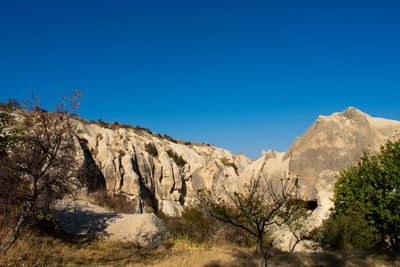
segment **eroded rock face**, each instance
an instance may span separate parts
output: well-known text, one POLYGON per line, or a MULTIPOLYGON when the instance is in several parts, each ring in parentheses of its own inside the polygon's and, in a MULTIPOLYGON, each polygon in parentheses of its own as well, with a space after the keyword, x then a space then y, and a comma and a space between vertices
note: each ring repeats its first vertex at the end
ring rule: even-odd
POLYGON ((77 121, 77 130, 80 138, 85 144, 85 151, 89 154, 97 169, 101 172, 107 191, 111 193, 122 193, 131 199, 135 199, 141 203, 158 203, 157 209, 171 216, 181 216, 183 209, 183 205, 192 190, 219 188, 226 179, 236 180, 242 171, 253 161, 242 155, 237 156, 226 150, 210 145, 179 141, 133 127, 112 127, 113 129, 101 127, 95 123, 84 123, 77 121), (186 163, 179 163, 170 155, 171 151, 182 158, 186 163), (157 151, 156 155, 145 147, 149 144, 153 144, 157 151), (146 199, 151 199, 154 201, 141 201, 146 199), (235 163, 236 169, 232 167, 235 163))
POLYGON ((242 176, 238 179, 238 183, 243 183, 248 180, 264 166, 263 175, 268 178, 293 177, 298 177, 304 198, 308 200, 317 200, 318 206, 314 211, 311 219, 313 222, 311 226, 318 226, 327 215, 333 204, 331 200, 337 175, 340 170, 346 169, 355 164, 364 152, 374 153, 389 140, 397 140, 400 136, 400 122, 378 118, 374 118, 352 107, 351 107, 340 113, 335 113, 330 116, 320 116, 317 120, 302 136, 297 138, 285 153, 280 153, 273 151, 264 152, 261 158, 255 161, 244 171, 242 176))
POLYGON ((133 127, 114 127, 114 129, 105 128, 95 124, 77 122, 79 137, 86 142, 87 150, 92 152, 90 156, 103 176, 108 192, 122 193, 133 198, 151 197, 159 204, 157 208, 174 216, 181 214, 181 209, 177 206, 186 204, 191 191, 200 189, 219 190, 223 187, 233 191, 239 191, 251 178, 260 174, 271 179, 279 179, 283 177, 298 177, 304 198, 310 200, 317 200, 318 206, 313 212, 313 225, 318 225, 325 218, 332 203, 333 189, 335 177, 339 170, 347 168, 356 163, 363 152, 375 152, 389 140, 400 138, 400 122, 372 117, 352 107, 340 113, 335 113, 330 116, 320 116, 317 120, 302 136, 297 138, 286 152, 266 151, 258 160, 251 160, 241 154, 235 155, 228 151, 211 145, 179 141, 141 129, 133 127), (178 164, 168 153, 169 149, 185 160, 186 164, 178 164), (145 147, 151 143, 156 147, 158 155, 150 154, 145 147))
POLYGON ((333 187, 336 180, 335 176, 341 169, 346 169, 355 164, 364 152, 374 153, 378 151, 379 147, 388 141, 399 138, 400 126, 400 122, 377 118, 373 118, 366 114, 354 108, 350 107, 341 113, 335 113, 330 116, 320 116, 316 122, 299 138, 294 142, 283 157, 290 160, 289 165, 289 172, 299 177, 303 187, 307 199, 317 199, 319 206, 315 212, 315 217, 320 219, 324 218, 332 204, 330 199, 333 195, 333 187))

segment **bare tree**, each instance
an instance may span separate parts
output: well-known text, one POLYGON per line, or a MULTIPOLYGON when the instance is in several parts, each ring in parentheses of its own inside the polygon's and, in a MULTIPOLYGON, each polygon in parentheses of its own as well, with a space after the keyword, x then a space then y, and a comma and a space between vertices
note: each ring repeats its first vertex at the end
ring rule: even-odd
POLYGON ((311 212, 307 209, 304 201, 299 199, 296 199, 294 204, 298 207, 297 211, 289 218, 286 224, 287 225, 289 230, 292 234, 294 239, 294 243, 290 244, 289 245, 290 252, 293 252, 298 244, 302 241, 308 239, 310 235, 310 231, 307 224, 307 221, 311 215, 311 212))
MULTIPOLYGON (((76 172, 78 168, 76 158, 77 141, 75 137, 75 128, 70 116, 70 112, 77 109, 81 96, 78 89, 70 99, 63 97, 61 104, 57 106, 55 112, 48 112, 40 108, 38 99, 33 96, 31 100, 25 104, 25 109, 22 113, 25 118, 26 129, 18 130, 11 125, 1 128, 1 134, 4 138, 0 159, 2 164, 1 181, 6 185, 24 189, 19 192, 18 201, 13 202, 17 211, 22 208, 22 212, 16 212, 18 219, 10 237, 0 250, 0 254, 5 253, 18 237, 21 227, 29 219, 33 209, 49 205, 50 200, 56 197, 71 193, 75 183, 76 172)), ((12 194, 5 195, 4 191, 0 197, 4 201, 12 196, 12 194)), ((0 214, 6 217, 7 214, 0 214)))
POLYGON ((194 205, 210 216, 225 223, 241 228, 257 239, 261 262, 261 266, 266 266, 266 260, 264 246, 264 235, 268 229, 274 225, 280 226, 288 222, 301 208, 295 200, 300 198, 299 193, 298 179, 284 178, 286 179, 274 180, 266 179, 260 175, 258 177, 251 179, 249 183, 245 185, 243 192, 230 192, 226 190, 223 196, 218 195, 214 192, 202 190, 196 193, 194 205))

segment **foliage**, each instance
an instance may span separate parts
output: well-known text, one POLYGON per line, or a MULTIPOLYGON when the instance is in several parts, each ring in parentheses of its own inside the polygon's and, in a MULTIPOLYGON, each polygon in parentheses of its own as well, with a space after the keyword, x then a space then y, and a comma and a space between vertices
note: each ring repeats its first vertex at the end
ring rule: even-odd
POLYGON ((309 227, 306 222, 311 215, 311 211, 306 208, 306 202, 302 200, 298 199, 294 199, 290 201, 289 200, 288 205, 294 205, 299 209, 288 219, 287 224, 289 230, 293 235, 295 241, 294 242, 289 249, 292 253, 300 241, 310 238, 310 232, 309 227))
MULTIPOLYGON (((274 225, 280 226, 289 222, 289 221, 301 208, 292 200, 300 198, 299 192, 298 179, 292 179, 288 178, 275 181, 265 179, 259 175, 257 178, 253 178, 244 188, 243 193, 238 192, 230 193, 227 189, 224 196, 218 196, 215 192, 205 191, 204 190, 197 192, 195 206, 202 210, 215 219, 242 229, 257 239, 261 260, 265 265, 264 248, 264 233, 274 225)), ((260 172, 262 174, 263 166, 260 172)))
POLYGON ((233 168, 234 169, 236 174, 238 175, 238 169, 235 163, 233 162, 229 162, 229 159, 228 159, 224 157, 224 158, 221 159, 221 161, 225 166, 229 166, 233 168))
MULTIPOLYGON (((148 249, 138 248, 133 244, 129 242, 114 241, 76 236, 70 236, 65 234, 51 235, 36 231, 25 233, 6 254, 0 257, 0 266, 133 266, 163 266, 167 267, 176 266, 235 266, 252 267, 257 266, 254 257, 254 249, 226 245, 201 248, 200 244, 188 241, 184 238, 175 238, 170 240, 172 247, 156 249, 148 249)), ((291 253, 276 251, 269 257, 270 266, 302 266, 306 267, 319 266, 333 267, 344 266, 400 266, 400 257, 387 251, 374 250, 370 251, 350 251, 330 253, 323 252, 315 253, 291 253)))
POLYGON ((202 212, 194 208, 184 207, 184 211, 181 217, 173 217, 161 216, 161 218, 165 223, 171 235, 175 238, 188 238, 191 242, 198 243, 212 243, 214 234, 218 227, 212 219, 205 217, 202 212))
POLYGON ((331 215, 328 219, 324 220, 321 226, 311 231, 310 238, 318 243, 323 249, 328 250, 359 249, 368 249, 376 246, 380 240, 379 236, 376 232, 375 227, 369 225, 365 219, 365 212, 361 211, 355 211, 351 213, 343 214, 331 215))
MULTIPOLYGON (((12 127, 12 117, 9 113, 10 109, 8 108, 0 113, 0 191, 0 229, 2 229, 3 235, 4 237, 10 234, 10 225, 14 225, 17 224, 19 215, 24 213, 22 212, 26 206, 25 197, 29 191, 28 184, 25 184, 22 175, 17 171, 10 167, 13 163, 8 156, 9 147, 13 146, 17 141, 17 140, 24 132, 12 127)), ((0 242, 3 241, 1 237, 0 242)))
MULTIPOLYGON (((24 105, 27 107, 23 114, 33 125, 25 131, 21 131, 11 125, 7 125, 7 119, 5 120, 7 127, 1 126, 2 145, 1 158, 1 178, 4 188, 8 189, 16 187, 21 189, 17 203, 10 203, 9 208, 14 209, 14 214, 18 219, 12 235, 0 251, 1 254, 6 251, 16 239, 23 224, 30 218, 34 209, 41 206, 46 209, 52 199, 65 194, 72 193, 72 189, 76 184, 74 179, 75 175, 76 162, 75 158, 76 144, 74 126, 69 117, 70 112, 78 108, 80 96, 78 89, 69 100, 63 97, 61 104, 57 106, 55 112, 44 112, 39 105, 39 100, 34 97, 24 105)), ((2 203, 8 202, 10 195, 2 192, 0 196, 2 203)), ((1 214, 1 216, 8 216, 8 214, 1 214)))
POLYGON ((177 165, 177 166, 182 167, 187 163, 183 158, 182 155, 179 155, 171 149, 167 150, 167 152, 169 156, 169 157, 173 159, 177 165))
POLYGON ((157 157, 158 155, 158 151, 156 147, 153 143, 149 143, 145 145, 145 148, 148 153, 154 157, 157 157))
POLYGON ((0 109, 5 110, 13 110, 21 108, 21 106, 17 99, 12 98, 8 98, 7 102, 5 103, 1 103, 0 101, 0 109))
POLYGON ((21 108, 20 103, 18 102, 19 101, 13 98, 8 98, 6 105, 13 109, 21 108))
POLYGON ((184 235, 185 236, 180 236, 170 235, 168 239, 167 238, 167 243, 169 247, 175 246, 187 248, 210 248, 211 246, 211 244, 206 242, 198 242, 191 240, 188 236, 184 235))
POLYGON ((388 243, 391 248, 395 251, 399 251, 400 231, 400 140, 396 142, 388 141, 386 145, 380 147, 380 152, 375 155, 370 156, 366 153, 362 156, 357 165, 345 170, 341 171, 335 184, 334 207, 331 215, 329 219, 325 224, 325 241, 333 247, 337 248, 350 247, 371 247, 376 246, 380 243, 388 243), (341 229, 343 234, 339 242, 332 242, 332 238, 335 232, 334 227, 341 229))
MULTIPOLYGON (((173 241, 174 240, 187 241, 191 243, 186 245, 190 247, 193 244, 199 244, 203 247, 222 245, 231 245, 245 247, 251 247, 256 245, 253 238, 246 232, 244 232, 240 229, 216 220, 204 213, 200 210, 193 207, 185 207, 181 217, 170 217, 159 214, 160 217, 164 222, 167 227, 173 241)), ((267 233, 264 239, 267 246, 271 244, 272 238, 267 233)))

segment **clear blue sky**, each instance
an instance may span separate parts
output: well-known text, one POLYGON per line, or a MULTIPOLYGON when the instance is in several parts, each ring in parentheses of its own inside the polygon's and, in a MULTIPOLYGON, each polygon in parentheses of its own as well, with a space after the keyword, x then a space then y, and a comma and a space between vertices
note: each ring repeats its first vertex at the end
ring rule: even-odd
POLYGON ((373 116, 400 120, 400 1, 330 1, 326 0, 308 1, 297 0, 289 1, 176 1, 172 0, 118 1, 36 1, 0 0, 0 101, 6 101, 9 96, 21 100, 28 99, 31 91, 42 98, 43 107, 51 110, 61 97, 79 87, 84 95, 79 115, 90 120, 116 121, 140 126, 181 139, 214 144, 236 153, 241 152, 252 158, 260 157, 261 148, 285 151, 296 137, 304 133, 320 114, 327 115, 353 106, 373 116))

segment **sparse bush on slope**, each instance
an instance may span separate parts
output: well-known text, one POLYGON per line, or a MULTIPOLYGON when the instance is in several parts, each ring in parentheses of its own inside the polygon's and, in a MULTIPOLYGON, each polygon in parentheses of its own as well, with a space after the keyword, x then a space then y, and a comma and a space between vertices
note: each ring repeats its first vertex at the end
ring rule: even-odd
POLYGON ((170 158, 172 158, 179 167, 183 167, 187 162, 183 159, 182 155, 179 155, 171 149, 167 150, 167 152, 170 158))
POLYGON ((145 144, 145 148, 148 153, 154 157, 157 157, 158 155, 158 151, 156 147, 153 143, 147 143, 149 144, 145 144))

